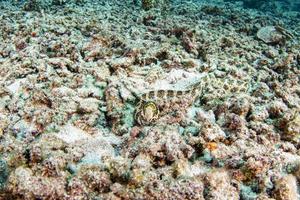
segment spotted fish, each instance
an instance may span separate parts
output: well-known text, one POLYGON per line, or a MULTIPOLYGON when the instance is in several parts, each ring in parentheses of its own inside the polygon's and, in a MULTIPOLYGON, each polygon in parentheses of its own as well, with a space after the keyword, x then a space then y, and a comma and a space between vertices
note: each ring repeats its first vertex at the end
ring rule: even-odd
POLYGON ((136 108, 135 118, 137 122, 141 125, 146 125, 151 123, 159 118, 159 110, 158 106, 163 102, 182 100, 184 99, 188 100, 192 103, 196 99, 206 94, 215 93, 221 96, 226 96, 234 94, 246 92, 249 88, 248 81, 240 80, 229 76, 225 78, 220 78, 216 77, 213 73, 207 73, 207 74, 194 83, 189 86, 185 89, 181 90, 171 89, 162 90, 162 89, 155 90, 151 90, 138 94, 134 93, 139 101, 136 108))

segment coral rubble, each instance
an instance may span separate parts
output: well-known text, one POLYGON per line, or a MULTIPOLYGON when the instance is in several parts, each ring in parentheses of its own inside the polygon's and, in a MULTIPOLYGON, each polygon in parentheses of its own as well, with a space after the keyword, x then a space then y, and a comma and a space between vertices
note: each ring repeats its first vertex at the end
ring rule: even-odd
POLYGON ((297 5, 290 1, 258 1, 251 5, 250 1, 220 0, 207 1, 151 0, 132 1, 78 0, 38 0, 16 1, 0 1, 0 199, 30 200, 35 199, 159 199, 262 200, 299 200, 298 184, 300 179, 300 69, 299 12, 295 9, 297 5), (270 12, 266 5, 277 5, 278 9, 291 6, 283 12, 270 12))

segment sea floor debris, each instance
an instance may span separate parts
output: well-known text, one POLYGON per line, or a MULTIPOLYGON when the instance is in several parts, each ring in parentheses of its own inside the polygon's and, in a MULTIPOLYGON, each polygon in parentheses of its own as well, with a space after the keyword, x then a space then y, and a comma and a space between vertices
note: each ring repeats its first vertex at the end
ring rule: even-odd
POLYGON ((19 200, 46 199, 150 199, 269 200, 299 200, 300 164, 300 15, 294 2, 285 1, 283 8, 288 5, 294 6, 281 12, 269 12, 265 5, 279 5, 280 1, 260 2, 250 9, 248 1, 223 0, 203 1, 156 0, 130 1, 93 1, 87 0, 57 1, 30 0, 26 1, 0 1, 0 200, 13 199, 19 200))

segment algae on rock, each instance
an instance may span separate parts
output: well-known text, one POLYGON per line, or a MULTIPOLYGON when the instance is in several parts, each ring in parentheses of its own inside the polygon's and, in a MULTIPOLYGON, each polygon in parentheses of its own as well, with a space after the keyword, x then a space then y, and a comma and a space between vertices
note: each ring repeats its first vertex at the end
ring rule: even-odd
POLYGON ((152 8, 158 7, 164 9, 164 10, 167 9, 170 3, 170 0, 142 0, 142 7, 144 10, 148 10, 152 8))
POLYGON ((8 177, 8 167, 6 161, 5 161, 2 159, 0 159, 0 191, 4 188, 8 177))

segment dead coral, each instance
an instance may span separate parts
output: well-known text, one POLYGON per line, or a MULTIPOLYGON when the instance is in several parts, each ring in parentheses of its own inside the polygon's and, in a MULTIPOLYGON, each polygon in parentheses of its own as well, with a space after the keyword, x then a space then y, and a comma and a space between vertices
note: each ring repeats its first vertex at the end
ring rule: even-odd
POLYGON ((268 44, 285 44, 286 41, 293 38, 292 34, 287 31, 283 28, 279 26, 265 26, 267 27, 262 27, 257 33, 257 37, 263 41, 268 44))
POLYGON ((274 193, 274 197, 279 200, 291 200, 298 199, 297 183, 296 178, 292 175, 288 175, 284 177, 283 177, 276 181, 275 189, 274 193))
POLYGON ((150 156, 152 164, 155 166, 159 166, 161 167, 180 159, 189 158, 191 157, 194 151, 192 147, 187 144, 180 136, 178 132, 174 126, 172 129, 168 128, 163 134, 159 128, 160 127, 154 127, 146 132, 145 138, 139 139, 133 144, 130 150, 131 152, 135 152, 135 154, 145 154, 150 156))
POLYGON ((296 113, 294 118, 290 119, 292 120, 286 124, 285 130, 285 134, 287 137, 288 138, 292 137, 296 139, 297 137, 297 140, 300 134, 300 114, 298 113, 296 113))
POLYGON ((24 167, 19 167, 10 175, 9 180, 7 191, 13 195, 21 197, 22 199, 29 200, 33 198, 39 197, 40 198, 51 199, 52 197, 61 198, 63 199, 65 196, 65 186, 67 182, 66 177, 48 178, 33 174, 33 171, 28 168, 24 167))
POLYGON ((206 198, 208 198, 214 200, 221 199, 225 199, 232 200, 239 199, 239 194, 236 188, 235 188, 231 185, 231 181, 228 173, 224 170, 220 169, 221 170, 214 170, 207 174, 205 178, 205 181, 208 186, 209 190, 207 192, 206 198))
POLYGON ((168 9, 169 5, 169 0, 142 0, 142 8, 145 10, 150 10, 152 8, 158 7, 162 9, 164 10, 162 11, 166 11, 168 9))
POLYGON ((112 184, 109 173, 102 170, 101 169, 99 166, 86 166, 84 165, 80 167, 78 174, 79 179, 82 181, 86 188, 87 188, 91 191, 89 192, 94 192, 101 193, 108 192, 110 187, 112 184))
POLYGON ((154 7, 156 2, 156 0, 142 0, 142 8, 146 10, 148 10, 154 7))

